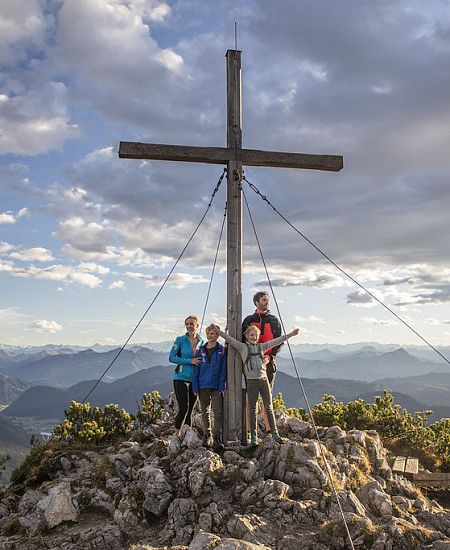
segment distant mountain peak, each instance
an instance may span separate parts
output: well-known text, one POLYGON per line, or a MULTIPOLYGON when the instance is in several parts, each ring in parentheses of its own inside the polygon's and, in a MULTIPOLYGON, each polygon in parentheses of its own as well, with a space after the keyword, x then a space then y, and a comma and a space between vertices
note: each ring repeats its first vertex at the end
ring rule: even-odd
POLYGON ((363 346, 359 351, 361 351, 365 353, 378 353, 378 351, 375 347, 370 345, 365 345, 367 346, 363 346))
POLYGON ((416 360, 417 359, 410 354, 402 347, 401 347, 397 349, 392 351, 387 352, 383 355, 387 355, 392 357, 405 358, 410 358, 414 360, 416 360))

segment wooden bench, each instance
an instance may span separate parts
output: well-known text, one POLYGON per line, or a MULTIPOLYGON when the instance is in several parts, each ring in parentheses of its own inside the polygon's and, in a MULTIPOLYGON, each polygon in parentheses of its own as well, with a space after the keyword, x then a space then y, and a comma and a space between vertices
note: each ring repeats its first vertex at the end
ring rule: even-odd
POLYGON ((419 473, 413 474, 412 478, 412 482, 416 485, 421 487, 438 488, 450 488, 450 473, 424 473, 419 473))
POLYGON ((412 479, 412 475, 418 474, 419 468, 419 462, 418 458, 412 457, 396 456, 394 458, 392 468, 393 472, 398 473, 408 478, 408 479, 412 479))
POLYGON ((416 485, 421 487, 438 488, 445 488, 450 487, 450 473, 429 473, 419 472, 419 461, 416 457, 394 456, 392 463, 392 472, 400 474, 409 479, 416 485))

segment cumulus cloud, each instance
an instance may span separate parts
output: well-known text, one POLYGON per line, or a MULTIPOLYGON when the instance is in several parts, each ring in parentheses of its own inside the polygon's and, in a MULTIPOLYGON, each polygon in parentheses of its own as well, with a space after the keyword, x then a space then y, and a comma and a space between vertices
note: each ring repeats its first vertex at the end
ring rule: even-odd
POLYGON ((115 281, 109 285, 108 289, 125 289, 125 282, 121 280, 117 280, 119 281, 115 281))
POLYGON ((32 44, 38 47, 42 42, 47 25, 47 21, 42 9, 42 3, 37 0, 28 0, 24 2, 13 0, 3 0, 0 6, 0 63, 7 65, 19 60, 24 57, 26 44, 32 44))
POLYGON ((14 246, 9 243, 2 241, 0 241, 0 255, 2 255, 6 254, 14 248, 14 246))
POLYGON ((43 195, 45 199, 45 204, 41 206, 41 211, 57 219, 63 220, 83 218, 86 222, 98 220, 102 212, 102 205, 90 198, 87 191, 79 185, 74 185, 71 187, 66 187, 58 183, 54 183, 43 190, 43 195))
POLYGON ((110 272, 110 268, 97 264, 90 262, 81 262, 78 267, 82 272, 92 273, 96 273, 100 275, 105 275, 109 273, 110 272))
POLYGON ((3 94, 0 98, 0 122, 4 131, 0 134, 0 153, 5 154, 10 153, 24 155, 34 155, 61 148, 63 142, 78 135, 78 127, 70 122, 67 106, 67 90, 64 84, 60 82, 50 82, 45 84, 39 89, 27 90, 20 94, 3 94))
MULTIPOLYGON (((152 36, 151 25, 160 22, 170 14, 170 8, 163 3, 151 2, 123 2, 119 0, 111 0, 107 3, 99 0, 65 0, 57 14, 57 47, 54 52, 63 67, 69 70, 76 93, 102 113, 132 121, 136 124, 148 124, 158 118, 156 103, 162 104, 164 89, 174 83, 173 77, 183 69, 183 57, 172 48, 161 48, 152 36), (149 93, 153 101, 148 101, 149 93)), ((176 82, 181 88, 186 79, 176 82)))
MULTIPOLYGON (((315 288, 333 288, 347 285, 346 284, 342 277, 331 272, 320 270, 309 269, 299 273, 276 278, 271 280, 273 286, 278 287, 305 286, 315 288)), ((267 281, 262 280, 254 283, 255 288, 256 287, 267 285, 267 281)))
POLYGON ((4 212, 6 213, 0 213, 0 224, 13 224, 16 222, 16 218, 15 217, 12 213, 8 212, 4 212))
POLYGON ((26 267, 21 267, 17 266, 11 261, 0 260, 0 272, 6 273, 12 276, 20 278, 48 280, 67 283, 68 284, 77 284, 91 288, 97 288, 102 284, 102 280, 95 275, 83 271, 76 267, 66 265, 56 264, 51 266, 40 268, 34 266, 26 267))
MULTIPOLYGON (((168 282, 176 288, 181 289, 194 284, 206 283, 210 281, 201 275, 185 273, 173 273, 168 282)), ((123 274, 131 279, 142 281, 148 286, 158 286, 162 284, 165 278, 160 276, 136 272, 126 272, 123 274)))
POLYGON ((373 307, 377 304, 368 294, 361 290, 360 290, 347 294, 347 303, 359 307, 373 307))
POLYGON ((34 247, 32 248, 19 250, 11 253, 9 257, 17 260, 29 262, 35 261, 40 262, 48 262, 53 260, 54 258, 51 251, 45 248, 41 247, 34 247))
POLYGON ((29 326, 41 333, 55 334, 62 331, 63 327, 55 321, 43 320, 37 320, 29 326))
POLYGON ((29 211, 27 207, 20 209, 15 215, 14 213, 9 211, 9 212, 0 213, 0 224, 14 224, 20 218, 29 215, 29 211))
POLYGON ((108 220, 104 220, 100 222, 86 222, 82 217, 73 217, 61 223, 54 233, 55 236, 67 242, 72 247, 87 252, 106 251, 107 243, 114 239, 114 230, 111 228, 108 220))

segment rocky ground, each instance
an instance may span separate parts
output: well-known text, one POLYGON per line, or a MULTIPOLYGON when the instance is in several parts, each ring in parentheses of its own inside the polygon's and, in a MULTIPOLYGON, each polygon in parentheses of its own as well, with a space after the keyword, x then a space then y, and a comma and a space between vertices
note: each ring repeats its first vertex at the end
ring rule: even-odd
POLYGON ((78 549, 129 549, 140 550, 163 547, 175 549, 232 549, 321 550, 350 548, 341 514, 327 475, 323 457, 329 462, 332 479, 356 549, 378 550, 425 549, 450 550, 450 511, 429 500, 410 482, 393 474, 386 460, 386 452, 376 432, 351 431, 347 433, 336 427, 320 429, 322 452, 309 424, 278 414, 278 425, 287 440, 281 445, 266 437, 258 448, 227 450, 220 455, 202 446, 197 431, 184 427, 181 439, 173 435, 171 412, 166 411, 161 421, 114 447, 96 451, 49 449, 44 453, 41 464, 30 470, 28 478, 19 486, 3 489, 0 499, 0 547, 5 550, 78 549))

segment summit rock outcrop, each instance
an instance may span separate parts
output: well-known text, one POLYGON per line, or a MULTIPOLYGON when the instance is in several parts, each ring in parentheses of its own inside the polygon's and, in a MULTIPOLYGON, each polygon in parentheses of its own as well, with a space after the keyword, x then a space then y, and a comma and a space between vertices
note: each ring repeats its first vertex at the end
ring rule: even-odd
POLYGON ((287 550, 322 550, 350 548, 342 515, 344 515, 355 548, 377 550, 450 549, 450 511, 424 496, 411 482, 394 474, 388 464, 387 452, 375 431, 344 431, 338 427, 319 428, 320 444, 310 424, 277 413, 278 426, 286 439, 281 445, 266 437, 257 448, 230 447, 220 455, 204 447, 197 430, 184 427, 179 438, 173 434, 172 412, 166 411, 161 420, 118 444, 105 449, 87 450, 45 446, 22 483, 2 489, 0 501, 0 547, 6 550, 76 549, 141 550, 154 548, 236 550, 264 549, 287 550))

